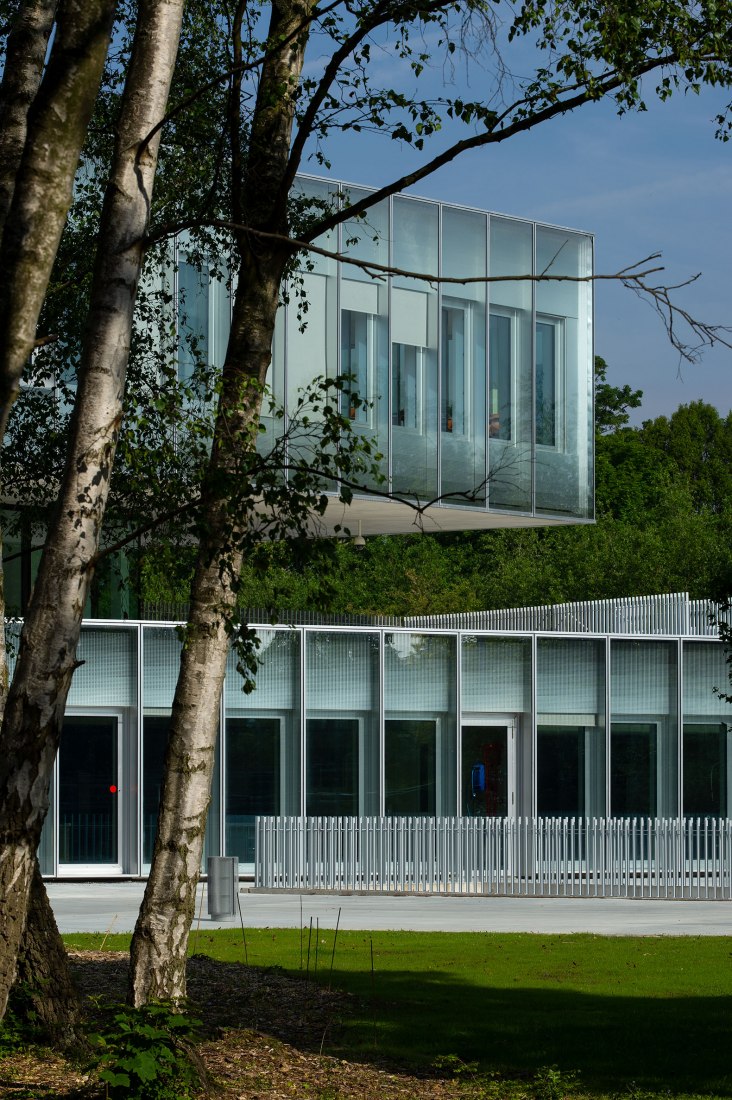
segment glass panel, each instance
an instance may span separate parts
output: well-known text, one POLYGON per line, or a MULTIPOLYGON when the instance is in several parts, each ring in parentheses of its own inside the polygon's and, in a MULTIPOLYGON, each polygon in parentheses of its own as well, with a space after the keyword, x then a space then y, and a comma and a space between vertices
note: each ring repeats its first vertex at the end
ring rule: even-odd
POLYGON ((170 721, 168 717, 157 717, 145 716, 143 722, 143 861, 147 865, 152 859, 160 802, 164 760, 170 721))
POLYGON ((228 718, 226 724, 226 854, 238 856, 240 862, 253 864, 255 857, 255 815, 279 815, 281 802, 281 735, 279 718, 228 718))
POLYGON ((508 737, 507 727, 479 726, 462 726, 462 799, 463 813, 469 816, 506 817, 509 811, 508 737))
POLYGON ((489 414, 489 435, 493 439, 511 442, 514 435, 513 404, 514 400, 513 357, 513 321, 511 315, 492 312, 490 317, 489 332, 489 349, 491 368, 491 380, 489 414))
MULTIPOLYGON (((384 456, 380 466, 383 477, 388 475, 389 383, 388 312, 388 286, 386 280, 374 280, 365 271, 344 262, 341 266, 340 298, 341 312, 341 355, 340 374, 356 374, 358 391, 373 407, 356 411, 344 397, 344 410, 352 420, 354 431, 371 435, 375 450, 384 456)), ((389 265, 389 203, 384 201, 369 211, 364 218, 346 221, 341 229, 343 253, 356 259, 389 265)), ((345 188, 343 199, 352 205, 367 193, 357 188, 345 188)), ((368 488, 379 487, 367 481, 368 488)))
POLYGON ((683 682, 684 716, 683 735, 683 811, 685 815, 704 816, 727 816, 730 805, 730 792, 732 785, 732 706, 717 694, 713 688, 727 689, 728 671, 725 648, 717 642, 705 641, 684 641, 683 682))
POLYGON ((677 649, 675 642, 615 641, 611 645, 611 690, 612 712, 611 755, 611 815, 616 816, 647 813, 667 817, 676 816, 678 809, 677 649))
MULTIPOLYGON (((437 293, 426 283, 396 275, 392 280, 391 303, 391 394, 392 486, 395 493, 423 499, 437 496, 438 383, 437 372, 437 293)), ((399 269, 438 274, 438 235, 439 217, 437 205, 399 197, 393 203, 393 262, 399 269)))
POLYGON ((584 728, 571 728, 547 726, 539 726, 537 732, 537 811, 540 816, 584 816, 586 812, 585 795, 586 784, 585 773, 586 732, 584 728))
POLYGON ((730 730, 726 723, 717 722, 706 724, 685 723, 683 731, 683 796, 684 814, 688 816, 703 816, 726 817, 728 804, 728 767, 730 730))
POLYGON ((375 375, 373 357, 374 352, 372 335, 373 315, 344 308, 341 312, 341 374, 351 376, 342 394, 342 411, 354 424, 363 425, 369 424, 373 411, 367 406, 374 398, 375 375), (360 403, 354 401, 354 397, 359 397, 360 403))
POLYGON ((655 816, 660 812, 658 806, 657 760, 658 744, 658 731, 656 725, 647 723, 614 724, 612 728, 611 745, 611 803, 612 813, 614 817, 637 816, 655 816))
MULTIPOLYGON (((280 630, 260 629, 260 666, 257 673, 255 690, 248 694, 244 693, 234 651, 229 653, 224 690, 227 738, 227 762, 231 752, 236 774, 240 773, 245 759, 251 759, 265 791, 278 790, 277 813, 298 814, 300 810, 300 632, 286 629, 280 630), (269 779, 265 779, 264 766, 272 749, 272 737, 276 737, 279 745, 276 766, 269 779), (234 737, 234 747, 229 746, 230 736, 234 737)), ((226 833, 234 846, 227 850, 244 861, 244 849, 238 840, 242 802, 232 786, 227 764, 226 793, 226 833)))
POLYGON ((349 816, 359 814, 359 721, 355 719, 307 719, 307 784, 306 803, 308 816, 344 815, 349 816))
MULTIPOLYGON (((535 334, 536 354, 536 510, 553 514, 587 517, 592 515, 593 501, 592 470, 593 433, 592 412, 593 361, 592 356, 592 291, 590 282, 543 280, 536 284, 537 325, 535 334)), ((588 236, 537 226, 536 243, 536 272, 579 279, 588 277, 592 270, 592 242, 588 236)))
POLYGON ((531 711, 531 650, 529 638, 512 639, 474 635, 465 635, 462 640, 462 702, 463 712, 484 712, 515 713, 531 711))
POLYGON ((79 717, 64 719, 59 754, 59 863, 64 864, 115 864, 119 863, 118 846, 118 796, 119 786, 118 763, 118 723, 115 717, 79 717))
POLYGON ((108 707, 130 707, 135 705, 137 692, 136 671, 136 649, 137 633, 135 629, 82 628, 77 649, 77 658, 81 663, 75 670, 67 703, 69 707, 93 706, 108 707))
MULTIPOLYGON (((385 655, 385 701, 387 730, 392 722, 399 723, 394 728, 395 733, 407 730, 412 722, 422 738, 429 726, 433 726, 435 741, 435 814, 440 815, 456 813, 456 761, 457 755, 455 711, 456 705, 456 638, 448 636, 436 636, 414 633, 394 633, 386 636, 385 655)), ((406 787, 414 787, 421 774, 417 771, 416 780, 414 773, 406 781, 406 787)))
MULTIPOLYGON (((298 272, 288 281, 285 326, 287 411, 301 419, 307 415, 312 426, 291 433, 290 454, 294 460, 312 464, 320 452, 317 418, 310 407, 296 411, 299 400, 315 379, 323 377, 335 378, 338 372, 338 297, 337 262, 330 258, 310 253, 298 272)), ((337 187, 317 180, 298 179, 293 190, 301 218, 306 222, 320 219, 339 202, 337 187)), ((336 254, 338 243, 337 231, 332 230, 312 242, 336 254)))
POLYGON ((208 264, 201 269, 184 259, 178 259, 178 376, 181 381, 189 381, 193 375, 197 366, 209 364, 209 283, 208 264))
MULTIPOLYGON (((485 313, 486 283, 472 283, 464 286, 443 286, 441 321, 441 395, 440 404, 442 495, 471 494, 459 501, 464 505, 485 505, 486 449, 486 384, 485 313)), ((487 220, 485 215, 443 206, 442 217, 442 276, 450 278, 484 278, 487 273, 487 220)))
POLYGON ((400 720, 387 720, 385 730, 385 805, 387 814, 404 815, 434 815, 436 811, 436 723, 432 721, 400 720))
POLYGON ((335 812, 375 814, 379 812, 379 660, 379 635, 369 633, 310 631, 307 635, 307 753, 308 767, 307 814, 335 812), (348 760, 344 767, 321 756, 329 744, 338 745, 342 740, 348 760), (314 810, 313 806, 330 804, 356 807, 342 810, 314 810), (355 779, 351 779, 351 768, 355 768, 355 779), (311 731, 316 740, 311 743, 311 731), (310 788, 311 777, 315 786, 310 788))
POLYGON ((571 815, 604 816, 606 800, 605 731, 605 645, 603 640, 583 639, 539 638, 537 644, 537 810, 540 815, 571 815))
POLYGON ((404 344, 394 344, 392 352, 392 423, 397 426, 410 428, 421 433, 423 428, 423 349, 404 344))
POLYGON ((559 412, 558 399, 557 361, 560 325, 558 321, 536 321, 536 377, 535 388, 536 406, 536 445, 555 447, 558 443, 557 429, 559 412))
MULTIPOLYGON (((490 283, 489 366, 488 416, 489 420, 489 500, 492 507, 526 511, 531 511, 533 414, 532 409, 532 324, 533 290, 531 281, 516 281, 490 283)), ((491 216, 490 221, 490 277, 528 275, 533 272, 533 228, 532 224, 491 216)))

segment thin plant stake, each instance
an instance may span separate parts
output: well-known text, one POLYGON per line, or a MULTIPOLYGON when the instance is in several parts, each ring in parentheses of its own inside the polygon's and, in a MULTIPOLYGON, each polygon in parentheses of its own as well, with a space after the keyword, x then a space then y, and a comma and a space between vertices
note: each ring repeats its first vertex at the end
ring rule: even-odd
POLYGON ((333 943, 328 989, 331 990, 332 977, 338 932, 341 913, 341 907, 339 907, 336 926, 333 943))
POLYGON ((238 907, 239 911, 241 928, 242 932, 245 958, 245 965, 248 965, 248 955, 247 942, 243 919, 242 909, 238 889, 236 894, 238 907))
POLYGON ((375 977, 374 966, 373 943, 372 937, 370 939, 371 980, 372 1019, 373 1023, 373 1037, 374 1049, 377 1045, 376 1009, 375 1004, 375 977))
POLYGON ((317 983, 318 962, 319 946, 319 916, 316 919, 316 934, 315 957, 314 975, 314 979, 317 983))
POLYGON ((196 929, 194 944, 194 949, 193 953, 197 955, 197 946, 202 914, 204 891, 201 883, 201 895, 198 914, 198 919, 196 929))
POLYGON ((312 915, 310 918, 309 929, 307 956, 306 981, 307 979, 309 982, 309 974, 310 956, 311 950, 312 928, 312 915))
POLYGON ((303 908, 302 893, 300 896, 300 971, 303 967, 303 908))

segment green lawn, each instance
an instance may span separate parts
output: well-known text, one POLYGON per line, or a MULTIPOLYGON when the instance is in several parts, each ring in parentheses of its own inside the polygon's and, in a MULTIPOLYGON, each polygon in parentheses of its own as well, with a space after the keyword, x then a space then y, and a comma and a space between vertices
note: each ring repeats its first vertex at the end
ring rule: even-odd
MULTIPOLYGON (((512 1074, 555 1064, 563 1071, 579 1070, 581 1092, 599 1094, 651 1092, 732 1096, 732 939, 722 938, 614 938, 585 935, 548 936, 519 934, 339 932, 331 983, 355 995, 356 1009, 339 1038, 337 1052, 345 1056, 380 1056, 423 1065, 442 1055, 455 1055, 467 1062, 479 1062, 481 1070, 512 1074)), ((247 930, 248 962, 258 966, 279 966, 306 977, 309 930, 247 930)), ((245 961, 241 929, 192 934, 190 948, 225 961, 245 961)), ((314 931, 310 948, 309 979, 329 983, 334 933, 321 928, 316 952, 314 931)), ((68 945, 99 948, 102 936, 66 936, 68 945)), ((130 937, 108 936, 104 946, 126 948, 130 937)))

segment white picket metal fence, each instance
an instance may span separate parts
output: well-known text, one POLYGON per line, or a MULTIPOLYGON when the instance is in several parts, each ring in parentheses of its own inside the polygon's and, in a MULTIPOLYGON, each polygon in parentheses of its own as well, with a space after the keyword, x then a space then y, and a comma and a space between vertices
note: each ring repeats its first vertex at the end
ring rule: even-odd
POLYGON ((732 819, 573 818, 263 817, 256 818, 255 887, 273 889, 469 895, 490 895, 732 899, 732 819))
POLYGON ((403 625, 415 628, 444 628, 470 630, 552 631, 567 633, 596 633, 691 636, 696 637, 718 637, 717 621, 729 622, 730 615, 713 602, 705 600, 691 600, 686 592, 654 595, 571 602, 549 605, 407 617, 403 619, 403 625))

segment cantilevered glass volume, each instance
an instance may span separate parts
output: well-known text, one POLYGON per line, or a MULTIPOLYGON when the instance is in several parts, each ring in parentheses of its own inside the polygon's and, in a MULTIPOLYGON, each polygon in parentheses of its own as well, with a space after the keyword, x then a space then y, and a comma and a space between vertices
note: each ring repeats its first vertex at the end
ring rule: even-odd
MULTIPOLYGON (((380 482, 365 485, 347 512, 347 524, 360 520, 364 534, 407 531, 414 525, 414 505, 430 503, 423 517, 426 530, 450 530, 585 521, 593 518, 593 452, 592 237, 585 234, 400 195, 379 203, 362 218, 350 220, 315 243, 340 259, 311 255, 282 307, 275 336, 270 381, 278 401, 291 413, 304 389, 315 376, 350 376, 340 401, 356 432, 370 437, 383 457, 380 482), (389 275, 363 269, 369 262, 391 268, 389 275)), ((321 205, 355 204, 367 194, 365 189, 301 178, 301 196, 321 205)), ((345 519, 335 488, 324 528, 345 519)), ((271 421, 262 437, 265 444, 284 428, 271 421)))

